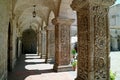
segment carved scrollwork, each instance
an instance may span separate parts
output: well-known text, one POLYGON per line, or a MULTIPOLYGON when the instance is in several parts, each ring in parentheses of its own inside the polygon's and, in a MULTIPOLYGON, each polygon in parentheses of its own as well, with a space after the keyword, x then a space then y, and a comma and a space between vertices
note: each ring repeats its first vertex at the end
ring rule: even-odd
POLYGON ((89 63, 88 60, 89 62, 88 58, 89 52, 88 53, 88 48, 89 44, 88 46, 89 38, 89 26, 88 15, 83 13, 80 13, 79 11, 78 16, 79 14, 78 19, 78 23, 79 21, 78 25, 79 23, 78 29, 80 32, 78 34, 78 43, 79 41, 78 46, 79 47, 78 52, 79 53, 78 56, 79 56, 78 59, 78 64, 79 62, 78 67, 78 72, 80 76, 76 79, 81 80, 88 80, 88 66, 89 68, 88 63, 89 63))
POLYGON ((114 4, 116 0, 90 0, 91 5, 92 4, 95 3, 95 4, 99 5, 108 6, 106 7, 113 5, 114 4))
POLYGON ((96 60, 95 65, 96 63, 95 68, 95 70, 99 70, 103 68, 104 68, 105 64, 105 59, 102 57, 98 58, 100 57, 95 57, 96 60))
POLYGON ((70 47, 69 49, 70 41, 69 42, 70 38, 70 27, 65 24, 61 24, 63 25, 60 25, 60 31, 61 35, 60 33, 61 40, 60 38, 61 46, 61 54, 60 58, 61 56, 61 61, 62 65, 67 65, 65 64, 70 62, 68 61, 70 61, 68 57, 69 55, 69 51, 70 47))
POLYGON ((53 18, 51 22, 52 22, 53 25, 58 25, 58 19, 57 18, 53 18))
POLYGON ((82 8, 87 4, 87 0, 73 0, 71 5, 70 5, 73 10, 78 11, 82 8))
POLYGON ((106 80, 107 78, 107 70, 106 72, 107 68, 107 64, 106 66, 107 61, 106 56, 108 55, 107 48, 107 43, 106 39, 107 41, 107 35, 108 37, 106 30, 107 32, 108 27, 107 29, 108 26, 106 25, 107 23, 106 24, 107 20, 107 13, 109 12, 107 12, 105 7, 101 6, 96 6, 96 5, 91 8, 93 8, 92 10, 94 11, 91 11, 95 14, 91 14, 95 16, 93 16, 94 28, 94 43, 95 41, 94 47, 95 45, 94 51, 95 49, 94 55, 95 59, 94 60, 94 71, 95 69, 94 74, 95 75, 94 78, 96 80, 106 80))
POLYGON ((79 75, 77 80, 89 80, 88 74, 89 76, 89 69, 92 67, 89 67, 89 63, 93 63, 92 66, 94 66, 94 70, 93 68, 90 70, 93 70, 94 77, 93 78, 95 79, 89 79, 92 80, 108 80, 109 76, 108 74, 109 74, 107 70, 108 70, 109 65, 108 61, 109 63, 108 54, 109 56, 108 43, 108 32, 107 32, 109 28, 108 27, 108 9, 109 11, 108 7, 113 4, 115 0, 73 0, 73 1, 71 5, 72 9, 77 11, 78 27, 78 57, 78 75, 79 75), (90 54, 94 55, 91 57, 94 57, 93 61, 89 62, 90 59, 88 58, 92 55, 90 54), (94 47, 93 52, 90 52, 89 48, 92 46, 94 47), (93 39, 91 39, 91 37, 92 35, 93 39), (89 42, 90 44, 91 45, 89 47, 89 42), (91 41, 92 40, 94 41, 91 41))
MULTIPOLYGON (((104 7, 102 7, 99 5, 95 5, 97 4, 93 5, 92 5, 90 9, 92 12, 92 14, 95 14, 93 15, 97 14, 102 14, 100 15, 104 16, 109 13, 107 12, 109 11, 108 8, 104 7), (104 13, 104 14, 103 15, 103 13, 104 13)), ((96 15, 96 16, 97 16, 98 15, 96 15)))
POLYGON ((70 5, 72 9, 79 12, 79 10, 87 5, 91 4, 92 5, 96 5, 94 4, 101 6, 107 7, 107 8, 115 3, 116 0, 73 0, 71 5, 70 5))

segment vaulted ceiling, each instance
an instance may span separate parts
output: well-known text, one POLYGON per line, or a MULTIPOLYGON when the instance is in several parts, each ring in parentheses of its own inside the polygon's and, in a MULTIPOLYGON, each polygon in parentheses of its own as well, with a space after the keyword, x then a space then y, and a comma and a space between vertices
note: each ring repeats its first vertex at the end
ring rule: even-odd
POLYGON ((30 25, 35 27, 44 26, 52 25, 51 22, 51 21, 54 17, 58 17, 65 18, 75 19, 75 11, 74 13, 70 7, 70 3, 71 5, 72 0, 17 0, 15 3, 14 9, 13 12, 15 16, 15 20, 17 21, 16 23, 18 24, 18 28, 19 26, 22 30, 22 31, 30 27, 30 25), (33 19, 33 14, 31 13, 35 10, 34 9, 33 5, 36 5, 35 9, 36 13, 36 17, 34 18, 33 19))

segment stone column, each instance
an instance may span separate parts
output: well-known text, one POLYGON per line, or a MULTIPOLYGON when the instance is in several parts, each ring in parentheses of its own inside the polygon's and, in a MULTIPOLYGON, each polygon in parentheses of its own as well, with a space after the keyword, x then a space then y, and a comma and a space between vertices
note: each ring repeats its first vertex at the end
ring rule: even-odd
POLYGON ((54 28, 53 26, 51 30, 51 28, 48 28, 52 26, 50 26, 47 28, 46 33, 47 31, 46 36, 46 41, 47 39, 46 46, 46 58, 45 62, 47 63, 48 61, 53 63, 54 62, 55 50, 55 33, 53 28, 54 28))
POLYGON ((108 12, 109 6, 113 4, 115 0, 80 0, 73 0, 72 4, 71 5, 72 9, 77 11, 77 15, 78 33, 78 63, 77 76, 76 80, 109 80, 109 70, 110 66, 109 51, 109 33, 108 16, 108 12))
POLYGON ((48 45, 49 41, 48 36, 49 33, 48 32, 50 31, 46 30, 46 52, 45 63, 49 62, 48 61, 48 53, 49 55, 48 51, 49 53, 48 49, 48 45))
POLYGON ((52 20, 52 22, 55 26, 55 59, 54 70, 57 71, 63 71, 72 70, 72 67, 68 64, 70 64, 70 25, 72 24, 73 20, 69 19, 60 19, 56 18, 52 20))
POLYGON ((39 54, 39 29, 36 31, 37 35, 37 50, 36 54, 40 55, 39 54))
POLYGON ((38 55, 41 56, 42 52, 42 46, 41 48, 42 44, 41 41, 42 43, 41 35, 41 31, 39 31, 38 36, 39 34, 38 43, 38 55))
POLYGON ((21 37, 19 37, 18 40, 18 56, 19 58, 22 53, 22 44, 21 37))
POLYGON ((112 37, 112 50, 114 51, 118 51, 118 41, 117 37, 112 37))
POLYGON ((41 58, 45 59, 46 55, 46 31, 44 30, 43 29, 41 34, 42 44, 42 49, 41 54, 41 58))
POLYGON ((51 61, 53 64, 55 61, 55 31, 53 30, 49 30, 49 36, 48 34, 49 38, 49 41, 50 39, 49 43, 48 47, 50 48, 48 48, 49 54, 48 58, 52 60, 51 61))

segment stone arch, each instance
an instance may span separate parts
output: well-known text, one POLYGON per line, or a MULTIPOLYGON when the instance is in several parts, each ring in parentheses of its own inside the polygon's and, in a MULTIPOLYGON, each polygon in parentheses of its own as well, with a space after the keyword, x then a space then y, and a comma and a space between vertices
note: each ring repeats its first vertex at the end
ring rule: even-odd
POLYGON ((46 57, 45 62, 47 62, 49 58, 50 60, 51 58, 51 62, 54 62, 55 54, 55 31, 54 30, 55 28, 51 21, 52 21, 53 18, 55 18, 55 15, 53 11, 52 10, 49 14, 48 20, 48 24, 46 34, 46 57))
POLYGON ((37 36, 36 32, 32 29, 29 29, 25 30, 22 34, 22 51, 24 54, 29 53, 36 53, 37 51, 37 36))
POLYGON ((49 25, 53 25, 51 21, 52 21, 53 18, 55 18, 54 12, 52 11, 51 11, 48 18, 48 23, 49 25))

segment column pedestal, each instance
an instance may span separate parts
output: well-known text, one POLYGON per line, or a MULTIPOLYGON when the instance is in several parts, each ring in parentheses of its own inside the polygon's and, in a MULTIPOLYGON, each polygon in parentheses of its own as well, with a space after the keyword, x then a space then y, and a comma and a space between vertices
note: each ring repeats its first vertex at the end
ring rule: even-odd
POLYGON ((71 65, 65 65, 61 66, 63 65, 59 66, 55 65, 54 66, 53 68, 55 72, 61 72, 68 71, 72 71, 73 69, 71 65))

